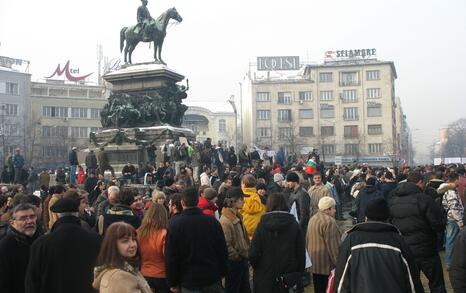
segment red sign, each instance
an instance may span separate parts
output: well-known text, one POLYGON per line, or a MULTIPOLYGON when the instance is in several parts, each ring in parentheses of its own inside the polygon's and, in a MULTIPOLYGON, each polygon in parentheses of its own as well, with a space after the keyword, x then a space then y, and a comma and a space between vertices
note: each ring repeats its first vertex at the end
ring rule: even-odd
MULTIPOLYGON (((69 64, 70 63, 69 59, 62 70, 60 65, 59 63, 55 71, 51 76, 45 78, 51 78, 56 75, 59 76, 63 75, 64 72, 66 78, 70 81, 77 82, 85 79, 91 75, 92 73, 82 76, 74 76, 72 75, 72 71, 71 69, 70 71, 69 64)), ((79 74, 79 70, 73 70, 74 71, 79 74)))

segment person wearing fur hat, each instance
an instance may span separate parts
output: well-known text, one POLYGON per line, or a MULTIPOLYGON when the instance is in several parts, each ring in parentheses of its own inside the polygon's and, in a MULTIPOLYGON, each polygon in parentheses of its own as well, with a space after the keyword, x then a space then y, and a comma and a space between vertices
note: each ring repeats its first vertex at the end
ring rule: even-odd
POLYGON ((306 240, 308 252, 312 262, 311 271, 314 285, 315 293, 325 293, 327 288, 328 278, 332 269, 336 266, 339 249, 341 235, 335 219, 336 209, 335 207, 336 203, 334 199, 328 195, 320 199, 318 205, 318 212, 313 216, 309 222, 307 230, 306 240))
POLYGON ((369 202, 365 210, 365 222, 356 225, 347 232, 347 236, 341 246, 335 271, 335 288, 340 292, 356 292, 360 293, 381 291, 389 293, 408 292, 424 292, 420 279, 420 274, 413 255, 398 229, 394 226, 386 222, 390 216, 390 212, 387 202, 382 198, 378 198, 369 202))

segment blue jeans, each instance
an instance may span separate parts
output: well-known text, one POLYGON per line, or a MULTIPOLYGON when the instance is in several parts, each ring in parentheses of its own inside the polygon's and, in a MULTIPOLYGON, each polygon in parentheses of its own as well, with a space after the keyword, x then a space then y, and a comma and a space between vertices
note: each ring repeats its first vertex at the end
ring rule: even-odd
POLYGON ((445 233, 445 261, 447 268, 449 268, 451 263, 451 259, 454 245, 454 243, 459 232, 459 228, 458 224, 454 221, 450 220, 448 220, 445 233))
POLYGON ((70 180, 70 184, 75 184, 76 182, 76 175, 77 165, 71 165, 70 168, 70 174, 69 176, 70 180))

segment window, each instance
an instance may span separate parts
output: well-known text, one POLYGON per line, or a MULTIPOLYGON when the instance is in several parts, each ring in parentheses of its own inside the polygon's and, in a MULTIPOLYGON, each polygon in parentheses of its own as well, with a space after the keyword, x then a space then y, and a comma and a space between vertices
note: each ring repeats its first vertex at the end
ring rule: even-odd
POLYGON ((292 119, 291 114, 291 110, 287 110, 289 109, 285 110, 278 110, 278 121, 291 121, 292 119))
POLYGON ((258 128, 257 131, 257 135, 259 138, 270 137, 271 137, 271 128, 258 128))
POLYGON ((379 80, 380 78, 380 71, 378 70, 372 70, 370 71, 366 71, 366 80, 379 80))
POLYGON ((382 125, 380 124, 376 125, 368 125, 368 134, 371 135, 375 135, 382 134, 382 125))
POLYGON ((75 107, 71 108, 71 117, 74 118, 87 118, 87 108, 73 108, 75 107))
POLYGON ((7 136, 18 136, 19 134, 18 124, 6 124, 4 125, 5 129, 5 133, 3 133, 7 136))
POLYGON ((380 103, 368 102, 367 105, 367 116, 370 117, 381 117, 382 115, 382 106, 380 103))
POLYGON ((3 110, 4 108, 4 115, 9 116, 18 116, 18 104, 3 104, 2 107, 3 110))
POLYGON ((42 136, 45 137, 58 137, 63 138, 68 137, 68 127, 64 126, 43 126, 42 129, 42 136))
POLYGON ((292 99, 291 92, 278 92, 278 104, 290 104, 292 103, 292 99))
POLYGON ((321 126, 321 136, 333 136, 334 134, 334 126, 321 126))
POLYGON ((71 127, 71 137, 78 138, 87 138, 89 134, 88 129, 87 127, 71 127))
POLYGON ((344 126, 344 137, 347 138, 357 138, 358 136, 358 126, 356 125, 352 125, 354 126, 344 126))
POLYGON ((335 153, 335 149, 336 149, 334 144, 323 144, 322 147, 322 152, 323 154, 334 155, 335 153))
POLYGON ((299 112, 299 118, 302 119, 312 119, 313 117, 313 109, 300 109, 299 112))
POLYGON ((345 103, 352 103, 357 102, 358 98, 357 97, 357 91, 355 90, 343 90, 342 95, 342 101, 345 103))
POLYGON ((219 122, 219 132, 222 133, 226 132, 226 123, 225 119, 220 119, 219 122))
POLYGON ((321 104, 320 107, 320 114, 321 118, 335 118, 335 106, 333 105, 325 104, 321 104))
POLYGON ((380 88, 369 88, 365 91, 367 91, 367 98, 372 99, 376 98, 380 98, 381 97, 380 92, 380 88))
POLYGON ((322 82, 332 82, 333 80, 333 73, 331 72, 323 72, 319 73, 319 81, 322 82))
POLYGON ((313 129, 313 127, 300 127, 299 130, 299 135, 302 137, 310 137, 314 136, 313 129))
POLYGON ((348 155, 358 155, 359 151, 359 145, 357 144, 345 144, 345 154, 348 155))
POLYGON ((68 108, 66 107, 45 106, 44 106, 43 109, 43 116, 46 117, 68 117, 68 108))
POLYGON ((312 101, 312 92, 310 91, 300 91, 299 94, 299 100, 302 101, 312 101))
POLYGON ((43 146, 43 153, 44 157, 59 158, 66 156, 67 150, 66 148, 58 146, 43 146))
POLYGON ((292 128, 290 127, 280 127, 279 130, 279 138, 281 139, 286 138, 290 138, 292 135, 292 128))
POLYGON ((320 100, 323 101, 329 101, 333 100, 333 91, 320 91, 320 100))
POLYGON ((95 108, 91 108, 90 111, 91 109, 90 114, 91 115, 90 118, 93 119, 100 119, 100 111, 102 110, 95 108))
POLYGON ((340 72, 340 86, 358 86, 359 84, 358 72, 354 71, 356 72, 340 72))
POLYGON ((358 120, 358 108, 356 107, 345 107, 344 110, 344 117, 343 115, 344 120, 358 120))
POLYGON ((7 82, 6 83, 6 88, 5 93, 8 94, 13 95, 17 95, 19 94, 18 85, 17 83, 7 82))
POLYGON ((270 110, 257 110, 256 115, 257 113, 256 117, 257 115, 257 120, 269 120, 270 118, 270 110))
POLYGON ((259 102, 263 102, 270 101, 270 93, 268 92, 257 92, 256 95, 256 101, 259 102))
POLYGON ((382 144, 380 143, 372 143, 368 144, 369 153, 372 154, 379 154, 383 152, 382 144))

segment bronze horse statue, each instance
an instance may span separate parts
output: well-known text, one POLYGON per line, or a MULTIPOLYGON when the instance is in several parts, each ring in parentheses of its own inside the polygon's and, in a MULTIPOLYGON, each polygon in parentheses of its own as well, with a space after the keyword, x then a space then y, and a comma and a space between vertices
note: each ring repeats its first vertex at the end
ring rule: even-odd
POLYGON ((132 53, 139 42, 154 42, 154 56, 155 62, 165 64, 161 57, 162 47, 166 35, 166 31, 170 18, 180 22, 182 21, 182 17, 178 14, 177 9, 173 7, 161 14, 156 20, 152 20, 149 24, 144 27, 146 34, 149 38, 143 41, 142 30, 139 34, 135 32, 136 25, 129 27, 123 27, 120 32, 120 52, 122 52, 124 47, 124 62, 131 64, 132 62, 131 57, 132 53), (126 39, 126 46, 123 45, 126 39))

